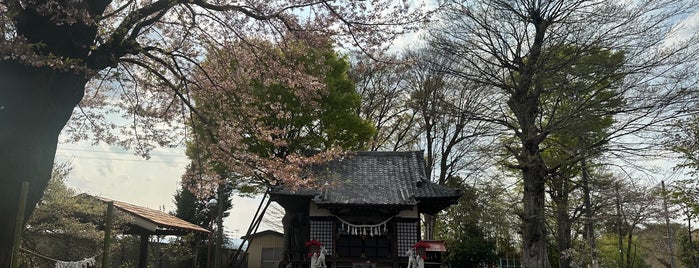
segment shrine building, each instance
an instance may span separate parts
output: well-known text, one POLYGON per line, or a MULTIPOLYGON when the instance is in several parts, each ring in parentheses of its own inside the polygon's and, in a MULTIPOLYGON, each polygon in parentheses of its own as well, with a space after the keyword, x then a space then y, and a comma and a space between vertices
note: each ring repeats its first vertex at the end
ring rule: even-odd
MULTIPOLYGON (((327 250, 326 267, 349 268, 395 268, 406 267, 408 262, 408 250, 420 242, 421 233, 420 214, 433 215, 457 202, 462 193, 458 190, 452 189, 432 183, 426 175, 425 164, 422 150, 409 152, 358 152, 312 167, 310 176, 317 180, 314 188, 292 188, 281 186, 274 187, 271 191, 271 198, 285 208, 284 227, 285 259, 289 260, 293 267, 309 267, 309 257, 315 249, 308 249, 309 242, 315 241, 327 250)), ((434 241, 422 241, 428 244, 434 241)))

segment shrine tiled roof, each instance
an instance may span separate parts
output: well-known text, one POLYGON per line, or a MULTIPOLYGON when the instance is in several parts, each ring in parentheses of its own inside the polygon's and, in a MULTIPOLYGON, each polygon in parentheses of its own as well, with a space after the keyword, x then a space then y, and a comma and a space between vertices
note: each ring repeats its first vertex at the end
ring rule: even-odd
POLYGON ((310 176, 316 179, 317 189, 287 189, 282 186, 277 187, 272 190, 272 194, 291 195, 304 195, 311 196, 316 204, 359 205, 415 205, 423 199, 445 199, 454 201, 461 196, 461 192, 430 182, 426 176, 424 159, 422 151, 411 151, 407 152, 357 152, 314 167, 310 176))

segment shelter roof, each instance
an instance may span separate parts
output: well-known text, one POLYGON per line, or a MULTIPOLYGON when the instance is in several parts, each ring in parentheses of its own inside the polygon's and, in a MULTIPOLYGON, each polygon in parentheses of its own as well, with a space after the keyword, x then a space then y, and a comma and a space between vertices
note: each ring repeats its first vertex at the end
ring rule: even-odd
POLYGON ((420 242, 423 242, 430 246, 425 249, 425 250, 429 252, 446 252, 447 250, 445 245, 445 241, 441 240, 424 240, 420 242))
POLYGON ((179 234, 189 232, 211 233, 210 231, 197 225, 176 217, 164 212, 124 202, 103 197, 94 196, 87 194, 80 194, 81 197, 93 198, 105 203, 113 202, 115 208, 133 217, 131 224, 135 225, 155 234, 179 234))
MULTIPOLYGON (((316 179, 316 188, 289 189, 283 186, 278 186, 272 189, 272 195, 291 195, 312 197, 314 202, 319 205, 357 205, 361 206, 370 205, 397 206, 415 205, 428 199, 433 200, 442 200, 448 203, 453 203, 463 194, 459 191, 433 183, 426 177, 425 164, 422 151, 394 152, 373 152, 358 152, 314 166, 309 174, 316 179)), ((447 206, 440 205, 440 209, 447 206)))

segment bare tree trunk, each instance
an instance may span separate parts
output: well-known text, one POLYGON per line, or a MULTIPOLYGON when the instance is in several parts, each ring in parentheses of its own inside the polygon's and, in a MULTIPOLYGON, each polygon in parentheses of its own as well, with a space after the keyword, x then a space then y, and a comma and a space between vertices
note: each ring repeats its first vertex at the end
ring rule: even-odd
POLYGON ((633 263, 635 260, 636 253, 635 246, 633 243, 633 230, 634 229, 630 228, 626 235, 627 239, 627 243, 626 248, 627 248, 626 253, 626 263, 625 267, 631 268, 633 267, 633 263), (632 247, 634 247, 634 249, 632 252, 632 247))
POLYGON ((687 228, 688 226, 688 236, 689 250, 690 248, 692 262, 694 267, 699 267, 699 262, 696 257, 695 250, 693 244, 692 232, 691 221, 692 217, 691 217, 688 212, 687 224, 688 223, 687 228))
POLYGON ((30 183, 29 194, 25 219, 29 217, 40 198, 50 178, 59 134, 72 114, 73 109, 83 97, 86 79, 79 75, 69 72, 60 72, 42 68, 30 67, 9 61, 0 61, 0 83, 2 87, 0 91, 0 148, 0 207, 0 226, 4 226, 0 231, 0 267, 9 267, 13 236, 13 228, 4 228, 14 225, 21 183, 26 180, 30 183))
POLYGON ((624 262, 623 245, 623 222, 621 212, 621 198, 619 192, 619 184, 618 181, 615 185, 616 204, 617 220, 617 228, 618 242, 619 258, 618 263, 618 267, 623 267, 624 262))
POLYGON ((521 144, 521 148, 513 152, 522 171, 524 187, 523 198, 522 232, 523 236, 523 266, 528 267, 551 268, 547 253, 545 219, 545 183, 547 176, 547 168, 539 147, 548 134, 537 127, 537 119, 540 114, 540 97, 543 90, 540 79, 536 74, 538 70, 546 32, 549 24, 542 19, 539 14, 531 13, 535 31, 527 62, 519 67, 521 75, 517 80, 515 88, 511 91, 507 104, 517 119, 520 128, 515 134, 521 144))
POLYGON ((523 242, 523 261, 524 267, 550 268, 550 264, 547 253, 544 206, 545 197, 544 182, 544 170, 543 166, 535 166, 530 168, 523 170, 524 178, 524 196, 523 200, 524 206, 524 212, 522 216, 523 242))
POLYGON ((582 178, 583 196, 585 219, 585 230, 584 232, 588 245, 591 263, 591 268, 598 268, 597 252, 596 245, 593 218, 593 214, 591 202, 591 192, 589 183, 589 179, 590 181, 586 158, 581 159, 582 178))
POLYGON ((283 268, 290 264, 293 266, 293 261, 303 260, 305 252, 304 243, 308 241, 310 237, 310 227, 308 221, 307 202, 305 208, 302 206, 298 206, 291 209, 285 208, 286 212, 282 220, 284 231, 284 243, 283 258, 279 264, 278 268, 283 268))
MULTIPOLYGON (((570 216, 568 212, 568 193, 564 193, 556 202, 557 233, 557 242, 558 250, 560 254, 559 263, 559 268, 571 268, 571 258, 564 255, 571 247, 571 221, 570 216)), ((564 191, 568 191, 565 188, 564 191)))
POLYGON ((673 237, 670 224, 670 215, 668 210, 667 201, 667 194, 664 181, 661 181, 662 192, 663 210, 665 220, 666 224, 666 231, 667 237, 670 256, 671 260, 670 262, 672 268, 676 268, 677 266, 675 260, 673 237))

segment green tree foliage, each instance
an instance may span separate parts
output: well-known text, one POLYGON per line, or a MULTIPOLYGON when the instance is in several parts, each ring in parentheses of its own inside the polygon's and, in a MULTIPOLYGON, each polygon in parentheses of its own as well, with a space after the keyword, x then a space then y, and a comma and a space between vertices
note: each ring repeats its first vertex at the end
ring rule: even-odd
POLYGON ((683 216, 682 220, 686 223, 679 233, 680 235, 678 246, 679 257, 680 261, 689 267, 696 267, 699 263, 699 255, 696 250, 699 247, 697 239, 694 233, 696 231, 692 224, 696 219, 699 214, 699 183, 694 179, 674 180, 669 186, 667 192, 667 197, 670 203, 679 208, 679 214, 683 216))
MULTIPOLYGON (((623 97, 618 90, 624 75, 621 68, 624 61, 623 53, 597 48, 589 48, 582 54, 576 46, 554 48, 552 64, 571 61, 574 56, 574 64, 562 66, 546 74, 542 81, 544 87, 549 88, 542 97, 541 107, 544 124, 552 124, 557 126, 542 143, 542 156, 550 171, 547 180, 548 193, 553 204, 553 214, 555 218, 555 225, 552 232, 555 238, 554 250, 557 256, 553 262, 562 268, 571 267, 572 257, 565 255, 573 246, 573 227, 581 215, 574 207, 583 207, 586 213, 585 218, 592 218, 589 202, 585 203, 590 197, 590 167, 604 149, 610 136, 609 129, 614 122, 612 114, 624 105, 623 97)), ((595 239, 587 234, 594 231, 586 231, 586 237, 595 239)), ((592 223, 585 223, 587 228, 591 228, 592 223)))
MULTIPOLYGON (((174 215, 179 218, 206 228, 210 227, 213 223, 216 216, 218 202, 214 205, 209 205, 207 201, 218 198, 214 195, 204 196, 203 198, 199 198, 185 187, 182 187, 174 196, 174 201, 176 208, 174 215)), ((223 195, 224 201, 222 209, 224 218, 229 216, 230 212, 228 210, 232 208, 231 198, 232 190, 230 187, 222 193, 223 195)))
MULTIPOLYGON (((219 199, 216 193, 212 193, 206 196, 198 197, 187 187, 180 188, 174 196, 174 201, 176 209, 173 214, 177 217, 208 229, 212 230, 216 223, 218 206, 222 204, 222 216, 224 219, 230 215, 229 211, 233 206, 231 198, 233 190, 231 187, 219 187, 221 191, 222 203, 217 201, 216 205, 210 205, 207 200, 219 199)), ((198 260, 207 260, 207 254, 209 239, 213 239, 214 237, 196 233, 183 238, 179 238, 176 242, 181 244, 185 248, 197 255, 197 257, 186 261, 188 267, 206 267, 206 263, 198 260)), ((223 241, 227 240, 228 237, 223 236, 223 241)), ((215 239, 211 242, 217 241, 215 239)))
POLYGON ((679 154, 679 158, 683 160, 678 166, 678 168, 687 168, 688 172, 693 175, 697 175, 697 171, 699 171, 699 116, 695 116, 687 117, 677 121, 672 131, 668 133, 667 138, 669 149, 679 154))
POLYGON ((275 44, 260 40, 254 46, 265 48, 255 55, 239 48, 250 44, 233 44, 222 50, 211 51, 203 67, 208 69, 207 81, 212 82, 193 95, 198 112, 208 118, 217 118, 218 124, 210 124, 195 119, 192 128, 196 137, 188 147, 188 155, 193 162, 185 179, 192 180, 203 178, 210 180, 228 180, 239 192, 253 191, 255 186, 279 183, 284 179, 293 180, 290 164, 297 160, 309 150, 325 151, 340 148, 344 150, 355 150, 365 148, 375 131, 371 124, 356 114, 361 98, 347 74, 349 66, 346 60, 335 52, 329 40, 323 39, 316 44, 300 40, 290 41, 284 44, 275 44), (279 78, 270 78, 270 73, 292 71, 290 76, 279 78), (270 163, 265 169, 255 168, 261 163, 270 163))
POLYGON ((692 224, 699 215, 699 183, 696 179, 699 174, 699 116, 694 115, 688 117, 679 119, 675 124, 673 129, 668 132, 666 136, 667 145, 670 150, 678 154, 681 163, 676 165, 676 169, 687 172, 690 178, 676 180, 669 184, 668 191, 668 197, 671 203, 675 205, 679 208, 679 213, 683 216, 683 220, 686 224, 682 231, 679 245, 680 257, 680 261, 689 267, 695 267, 699 266, 698 239, 692 234, 696 231, 692 224))
POLYGON ((479 237, 471 237, 460 240, 451 240, 445 244, 449 250, 446 260, 453 267, 483 267, 483 265, 491 265, 497 263, 497 256, 495 252, 495 241, 489 240, 479 237))
POLYGON ((483 227, 483 221, 487 212, 486 205, 478 190, 463 183, 463 179, 456 177, 448 177, 447 184, 449 187, 461 189, 464 194, 459 200, 457 204, 450 207, 439 217, 436 226, 435 231, 437 238, 445 240, 449 252, 446 259, 447 262, 454 267, 477 267, 495 263, 497 254, 495 236, 487 234, 483 227))
POLYGON ((555 62, 557 67, 545 75, 541 81, 546 89, 541 99, 542 125, 556 126, 550 132, 548 139, 542 142, 544 157, 551 170, 561 173, 571 173, 575 174, 580 172, 579 162, 581 158, 590 159, 598 155, 605 148, 601 147, 608 142, 610 128, 614 122, 614 113, 622 108, 625 103, 623 96, 618 89, 624 76, 622 66, 624 62, 624 56, 622 52, 614 52, 608 49, 598 48, 587 48, 584 53, 579 51, 575 46, 554 49, 551 62, 555 62), (569 62, 571 65, 559 66, 557 62, 569 62))
POLYGON ((677 244, 678 246, 677 254, 680 262, 687 267, 697 267, 699 264, 699 244, 696 236, 690 239, 689 232, 680 232, 679 239, 677 244))
POLYGON ((626 260, 625 262, 619 265, 619 250, 617 242, 618 236, 611 234, 604 234, 599 240, 599 244, 598 248, 600 254, 599 258, 600 264, 599 262, 600 267, 613 267, 636 268, 648 268, 652 267, 646 262, 647 255, 644 248, 637 246, 636 239, 631 243, 632 247, 632 252, 628 255, 632 258, 629 261, 630 266, 627 266, 626 260))
MULTIPOLYGON (((22 247, 49 257, 65 261, 77 261, 82 259, 101 255, 102 242, 104 238, 103 228, 106 205, 98 200, 77 196, 75 191, 67 186, 65 182, 71 168, 66 164, 62 164, 55 167, 43 198, 28 221, 23 234, 22 247)), ((33 255, 27 255, 26 261, 33 267, 53 267, 53 263, 33 255)), ((122 228, 126 218, 122 215, 114 219, 115 229, 122 228)))
POLYGON ((361 98, 347 74, 349 66, 346 60, 335 52, 330 41, 325 38, 318 46, 299 40, 278 44, 260 40, 255 44, 262 48, 258 54, 239 52, 240 48, 249 44, 232 44, 224 50, 211 51, 204 65, 208 70, 208 75, 216 77, 208 90, 199 91, 192 96, 198 112, 208 118, 216 118, 221 124, 212 124, 195 119, 191 125, 194 138, 188 145, 187 155, 192 160, 187 173, 183 176, 181 189, 176 196, 177 215, 203 226, 209 226, 218 207, 207 207, 205 203, 223 188, 224 210, 229 210, 232 191, 242 194, 252 194, 260 192, 271 184, 283 183, 292 172, 288 171, 291 162, 312 150, 326 151, 339 149, 346 150, 365 149, 375 130, 369 122, 360 118, 357 114, 361 98), (284 70, 294 71, 295 75, 282 79, 270 79, 267 74, 284 70), (275 170, 263 170, 254 168, 258 161, 276 164, 275 170), (284 63, 273 67, 266 64, 284 63))

